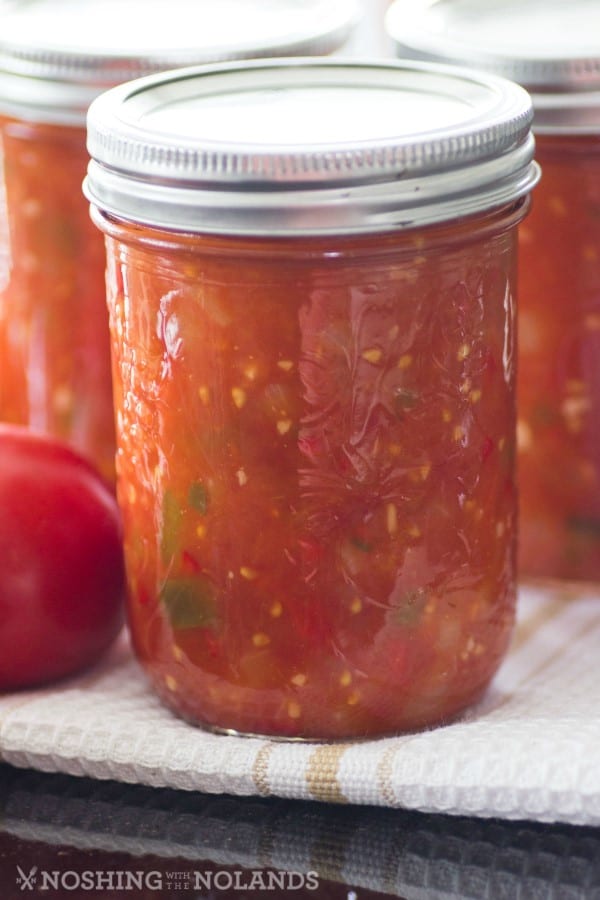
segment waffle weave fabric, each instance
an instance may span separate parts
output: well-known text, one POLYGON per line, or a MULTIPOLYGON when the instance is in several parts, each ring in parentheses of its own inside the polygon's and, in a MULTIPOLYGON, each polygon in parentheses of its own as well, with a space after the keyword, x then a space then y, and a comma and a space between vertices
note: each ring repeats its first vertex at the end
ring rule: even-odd
POLYGON ((435 730, 384 739, 351 743, 303 743, 210 734, 177 718, 157 701, 132 655, 125 633, 101 666, 81 677, 41 690, 0 696, 0 758, 18 767, 214 794, 270 796, 344 804, 371 805, 456 815, 600 825, 600 769, 597 764, 600 741, 600 594, 591 589, 528 587, 520 589, 518 624, 509 655, 483 701, 460 720, 435 730))

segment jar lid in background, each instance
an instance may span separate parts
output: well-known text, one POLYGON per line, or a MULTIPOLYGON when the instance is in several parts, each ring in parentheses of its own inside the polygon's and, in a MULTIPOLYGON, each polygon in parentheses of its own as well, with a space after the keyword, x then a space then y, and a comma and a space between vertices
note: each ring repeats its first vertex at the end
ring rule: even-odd
POLYGON ((532 111, 529 95, 516 84, 496 77, 457 68, 418 63, 380 62, 355 63, 347 60, 288 59, 247 62, 163 73, 113 88, 94 101, 88 115, 88 148, 91 158, 85 190, 89 200, 105 212, 124 219, 170 229, 216 233, 265 235, 375 232, 445 221, 505 204, 527 193, 538 179, 530 130, 532 111))
POLYGON ((167 0, 5 0, 0 5, 0 111, 37 121, 84 123, 88 104, 104 89, 145 74, 188 65, 245 58, 328 54, 342 46, 351 35, 359 16, 355 0, 167 0))
POLYGON ((535 112, 534 131, 542 133, 600 133, 600 3, 596 0, 394 0, 386 16, 386 30, 393 41, 396 54, 400 57, 471 66, 517 81, 531 93, 535 112))

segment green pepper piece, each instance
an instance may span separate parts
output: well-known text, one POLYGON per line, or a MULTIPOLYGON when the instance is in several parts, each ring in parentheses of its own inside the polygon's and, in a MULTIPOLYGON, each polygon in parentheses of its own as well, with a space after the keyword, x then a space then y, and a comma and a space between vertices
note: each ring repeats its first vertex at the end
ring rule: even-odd
POLYGON ((190 485, 188 496, 189 505, 202 515, 205 515, 207 511, 209 502, 207 489, 202 482, 195 482, 190 485))
POLYGON ((195 578, 180 578, 167 580, 162 587, 160 593, 160 599, 164 606, 171 624, 174 630, 183 630, 201 627, 208 627, 214 623, 216 616, 214 590, 212 584, 205 578, 196 576, 195 578))

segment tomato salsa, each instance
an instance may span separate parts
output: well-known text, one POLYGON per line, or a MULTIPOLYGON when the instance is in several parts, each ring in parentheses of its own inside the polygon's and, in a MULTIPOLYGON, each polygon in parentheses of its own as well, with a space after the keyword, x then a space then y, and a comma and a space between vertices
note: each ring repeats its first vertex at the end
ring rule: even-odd
POLYGON ((520 226, 519 338, 520 342, 518 452, 521 506, 520 568, 525 575, 595 580, 600 577, 600 136, 542 135, 537 138, 538 155, 544 174, 534 200, 530 218, 520 226))
POLYGON ((480 698, 506 652, 514 619, 516 519, 515 452, 515 258, 517 229, 537 177, 529 131, 530 103, 525 91, 502 80, 485 81, 424 66, 280 60, 191 70, 124 85, 95 100, 87 122, 91 161, 85 186, 95 222, 107 237, 107 279, 117 430, 117 492, 123 515, 131 633, 136 652, 164 704, 192 722, 220 731, 308 739, 349 739, 398 733, 447 721, 480 698))
POLYGON ((160 693, 183 715, 209 725, 239 731, 310 737, 384 734, 447 719, 480 695, 505 652, 513 620, 515 511, 514 451, 513 232, 516 210, 508 210, 490 220, 377 241, 244 242, 176 237, 103 223, 109 234, 109 288, 119 434, 118 483, 124 518, 131 594, 129 612, 136 649, 160 693))
POLYGON ((84 128, 28 123, 0 116, 0 159, 1 171, 0 206, 0 420, 22 424, 70 442, 94 461, 106 477, 114 479, 114 429, 110 366, 110 350, 104 281, 105 259, 103 246, 80 191, 88 160, 85 148, 84 128))
POLYGON ((429 0, 416 4, 415 15, 406 17, 402 0, 395 0, 386 18, 386 28, 399 54, 467 66, 503 75, 524 86, 532 98, 536 152, 543 176, 533 199, 531 216, 520 227, 518 410, 518 463, 520 494, 519 574, 524 577, 596 581, 600 579, 600 371, 598 361, 600 334, 600 52, 588 37, 600 31, 600 5, 592 0, 572 0, 568 3, 502 0, 481 5, 475 17, 469 3, 429 0))

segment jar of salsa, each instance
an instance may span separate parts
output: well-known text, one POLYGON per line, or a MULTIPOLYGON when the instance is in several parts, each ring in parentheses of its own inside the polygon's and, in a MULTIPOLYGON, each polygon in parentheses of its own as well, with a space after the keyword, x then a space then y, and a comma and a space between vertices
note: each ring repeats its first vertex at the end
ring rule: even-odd
POLYGON ((506 650, 514 615, 514 270, 516 230, 535 179, 528 95, 512 83, 439 67, 304 59, 188 70, 138 81, 107 92, 92 105, 87 123, 91 161, 85 186, 95 221, 106 235, 118 446, 118 497, 123 511, 130 596, 129 618, 135 649, 161 698, 182 716, 212 729, 296 738, 331 739, 391 734, 448 720, 481 696, 506 650))
POLYGON ((600 6, 596 0, 572 0, 568 3, 544 0, 510 0, 478 5, 475 17, 471 4, 450 0, 424 0, 415 4, 408 18, 401 2, 394 3, 386 22, 400 55, 439 61, 467 64, 512 78, 527 88, 533 98, 537 157, 544 173, 527 221, 519 228, 520 271, 519 276, 518 455, 520 502, 519 568, 523 576, 596 581, 600 580, 600 370, 597 361, 600 350, 600 40, 600 6))
POLYGON ((85 115, 90 101, 104 89, 132 77, 190 63, 282 53, 330 53, 351 34, 356 12, 353 0, 273 0, 253 5, 244 0, 172 0, 167 17, 160 0, 32 0, 6 7, 0 25, 0 360, 0 420, 23 424, 65 438, 91 457, 108 477, 114 477, 114 432, 108 327, 104 285, 105 258, 102 239, 91 223, 81 188, 88 160, 85 144, 85 115))

